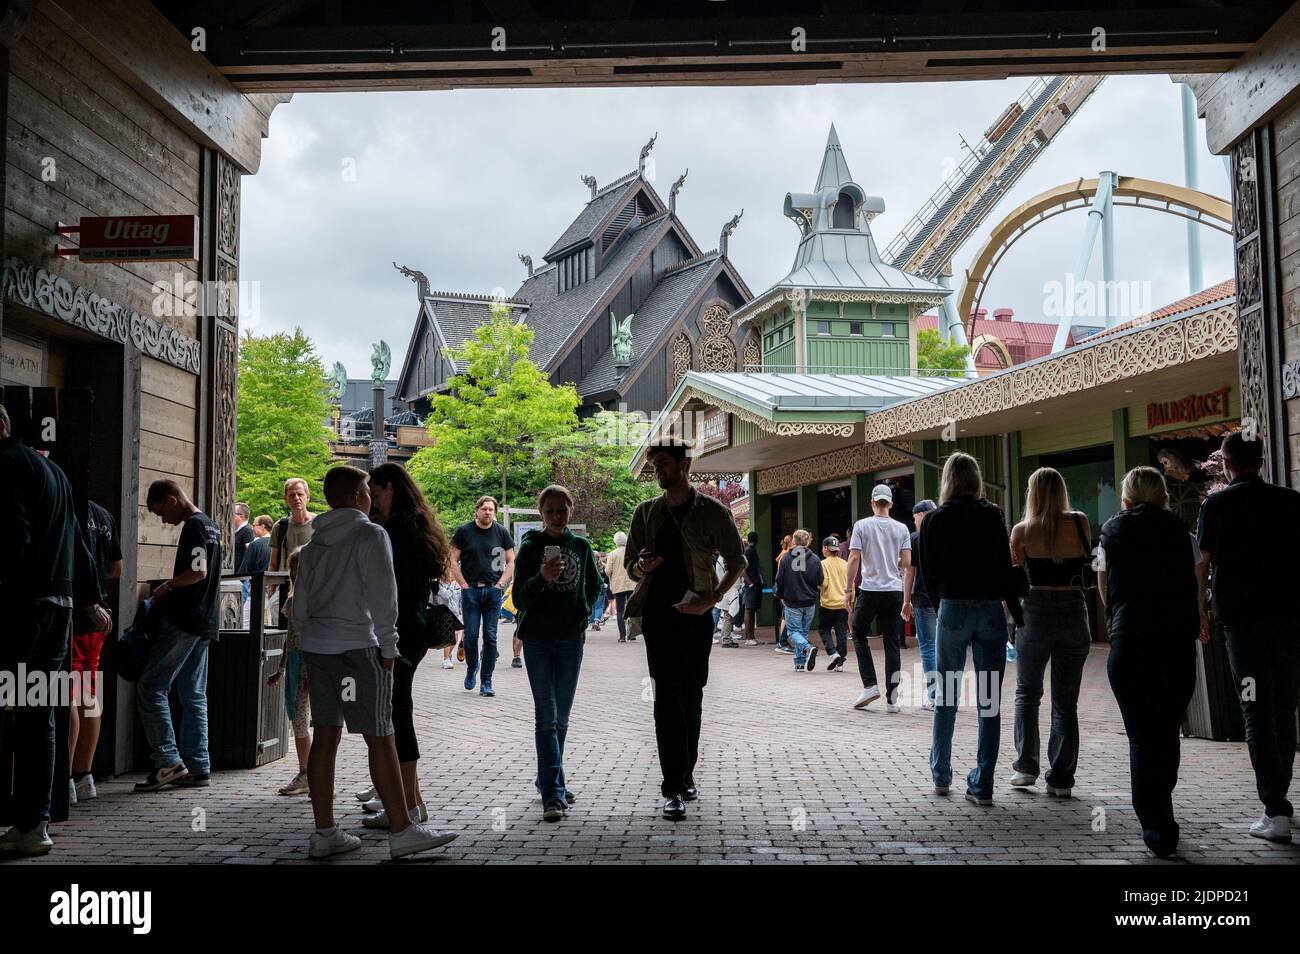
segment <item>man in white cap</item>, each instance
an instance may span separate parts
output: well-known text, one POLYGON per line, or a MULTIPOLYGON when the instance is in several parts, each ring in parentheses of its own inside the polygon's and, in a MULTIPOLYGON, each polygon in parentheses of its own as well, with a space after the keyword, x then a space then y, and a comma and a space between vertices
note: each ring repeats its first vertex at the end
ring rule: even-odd
POLYGON ((863 689, 854 703, 854 708, 863 709, 880 697, 874 662, 866 640, 873 630, 873 624, 878 625, 883 638, 886 670, 887 712, 894 713, 901 711, 896 703, 898 682, 901 674, 901 649, 903 589, 903 572, 911 565, 911 539, 907 526, 889 516, 894 493, 887 484, 878 484, 871 492, 873 515, 857 521, 852 530, 846 577, 852 581, 861 566, 861 578, 856 594, 851 584, 846 595, 851 619, 852 636, 863 689))

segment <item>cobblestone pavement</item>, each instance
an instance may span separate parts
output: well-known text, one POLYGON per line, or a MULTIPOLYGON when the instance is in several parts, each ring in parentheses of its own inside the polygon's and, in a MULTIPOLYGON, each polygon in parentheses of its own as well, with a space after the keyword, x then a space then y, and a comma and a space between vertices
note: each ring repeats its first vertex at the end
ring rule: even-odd
MULTIPOLYGON (((417 720, 422 746, 421 777, 432 825, 461 832, 451 846, 419 857, 426 862, 770 863, 774 862, 1163 864, 1145 852, 1129 801, 1127 745, 1105 674, 1105 646, 1095 646, 1082 683, 1080 766, 1074 800, 1009 789, 1015 664, 1009 665, 995 805, 984 809, 963 801, 961 781, 973 762, 976 715, 963 708, 954 742, 954 795, 935 797, 927 770, 931 719, 907 688, 902 713, 889 715, 878 702, 863 712, 850 708, 860 687, 852 659, 843 673, 794 673, 791 657, 775 655, 771 645, 713 652, 697 781, 703 793, 685 822, 662 821, 643 642, 619 645, 608 623, 603 631, 591 631, 570 727, 566 765, 577 802, 565 821, 545 824, 531 784, 534 772, 531 699, 524 670, 510 668, 508 654, 497 671, 495 700, 464 691, 464 666, 442 671, 438 659, 426 660, 417 676, 417 720)), ((292 759, 251 770, 216 774, 211 789, 132 794, 138 774, 101 783, 99 800, 74 807, 71 821, 51 827, 57 849, 41 860, 3 864, 97 862, 304 863, 311 818, 307 797, 280 797, 275 792, 295 771, 292 759)), ((1188 739, 1183 742, 1182 781, 1175 795, 1185 863, 1300 863, 1300 845, 1278 847, 1245 834, 1259 813, 1245 745, 1188 739)), ((333 864, 388 862, 385 837, 360 828, 361 809, 351 793, 368 785, 363 741, 346 735, 339 754, 338 822, 366 840, 362 850, 329 861, 333 864)), ((920 669, 914 642, 904 653, 904 673, 920 669)), ((500 645, 508 648, 510 627, 503 624, 500 645)), ((1045 741, 1048 706, 1041 713, 1045 741)))

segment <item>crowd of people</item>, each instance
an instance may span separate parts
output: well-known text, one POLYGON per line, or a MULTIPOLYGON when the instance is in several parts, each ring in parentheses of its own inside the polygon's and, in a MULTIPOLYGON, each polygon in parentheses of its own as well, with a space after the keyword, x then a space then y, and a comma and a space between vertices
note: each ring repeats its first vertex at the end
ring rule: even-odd
MULTIPOLYGON (((783 544, 770 588, 778 613, 778 652, 792 656, 795 673, 811 673, 822 651, 827 672, 843 672, 852 643, 861 688, 851 706, 901 711, 904 626, 914 628, 924 674, 920 708, 933 712, 929 768, 936 796, 947 796, 953 783, 952 740, 960 704, 973 684, 977 756, 965 779, 964 798, 982 807, 993 804, 1000 742, 1002 689, 1009 639, 1017 650, 1012 789, 1044 784, 1049 796, 1070 798, 1080 766, 1079 694, 1091 642, 1087 590, 1099 587, 1110 641, 1107 670, 1129 740, 1132 801, 1148 848, 1161 858, 1175 854, 1180 836, 1171 798, 1178 780, 1180 725, 1195 683, 1195 642, 1209 639, 1211 611, 1222 630, 1239 696, 1262 814, 1249 833, 1273 841, 1290 841, 1300 623, 1278 601, 1298 569, 1289 545, 1300 531, 1300 494, 1261 480, 1261 445, 1233 433, 1222 444, 1230 486, 1204 500, 1194 538, 1170 508, 1162 473, 1137 466, 1122 481, 1122 509, 1094 535, 1056 470, 1041 467, 1029 477, 1023 520, 1009 530, 1002 510, 986 498, 978 460, 958 451, 944 463, 938 499, 913 506, 914 531, 891 516, 893 489, 882 483, 871 490, 872 514, 814 546, 813 533, 800 527, 783 544), (1039 708, 1050 666, 1050 716, 1045 764, 1039 732, 1039 708), (878 633, 884 644, 883 688, 867 638, 878 633)), ((333 467, 320 487, 329 510, 313 516, 308 481, 293 477, 284 484, 286 515, 278 521, 237 506, 234 539, 237 572, 288 571, 280 608, 287 642, 272 683, 281 683, 296 746, 297 772, 280 794, 309 796, 314 818, 307 854, 318 859, 358 849, 362 839, 338 826, 333 807, 337 752, 344 729, 364 737, 372 786, 361 793, 365 828, 387 831, 390 856, 398 858, 449 844, 456 834, 433 829, 421 789, 413 688, 418 668, 431 648, 442 647, 444 669, 465 663, 464 690, 494 698, 498 623, 504 611, 514 617, 512 665, 525 669, 533 700, 537 790, 545 822, 560 822, 575 802, 563 762, 588 631, 614 619, 620 644, 641 638, 651 679, 663 818, 680 821, 702 793, 696 775, 711 648, 753 646, 766 583, 756 533, 743 542, 728 508, 691 486, 688 448, 670 443, 647 454, 661 494, 640 504, 606 555, 569 527, 575 502, 568 488, 551 484, 536 497, 542 525, 516 540, 498 521, 495 498, 479 498, 473 518, 448 534, 404 467, 333 467), (453 644, 434 622, 449 614, 460 633, 453 644)), ((3 582, 29 649, 4 663, 55 671, 65 664, 93 675, 108 631, 107 586, 122 570, 121 548, 111 516, 94 502, 77 503, 60 469, 15 438, 0 406, 0 466, 21 500, 3 582)), ((136 792, 212 784, 207 731, 207 658, 219 631, 221 531, 174 481, 162 478, 146 490, 147 512, 179 530, 172 576, 152 589, 133 625, 147 627, 151 645, 135 694, 152 765, 136 792), (179 702, 179 734, 169 699, 179 702)), ((40 855, 53 846, 48 832, 56 745, 53 705, 19 708, 15 824, 0 837, 0 850, 40 855)), ((71 706, 69 801, 96 798, 92 764, 99 728, 93 701, 78 697, 71 706)))

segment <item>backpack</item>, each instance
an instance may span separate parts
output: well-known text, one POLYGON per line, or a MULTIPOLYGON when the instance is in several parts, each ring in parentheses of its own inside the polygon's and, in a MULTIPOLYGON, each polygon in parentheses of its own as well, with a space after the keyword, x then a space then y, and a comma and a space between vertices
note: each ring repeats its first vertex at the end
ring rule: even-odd
POLYGON ((112 644, 111 651, 117 675, 126 681, 135 682, 141 677, 148 663, 151 650, 155 627, 150 619, 151 600, 145 599, 139 606, 133 622, 119 636, 112 644))

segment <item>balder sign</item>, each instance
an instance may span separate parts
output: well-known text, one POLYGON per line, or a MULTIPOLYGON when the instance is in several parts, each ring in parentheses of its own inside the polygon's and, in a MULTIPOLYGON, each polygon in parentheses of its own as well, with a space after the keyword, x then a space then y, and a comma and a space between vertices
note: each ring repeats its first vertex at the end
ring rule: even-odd
POLYGON ((80 261, 134 262, 139 261, 181 261, 197 259, 199 216, 189 215, 168 215, 164 216, 125 216, 81 217, 77 230, 80 248, 74 251, 80 261))

